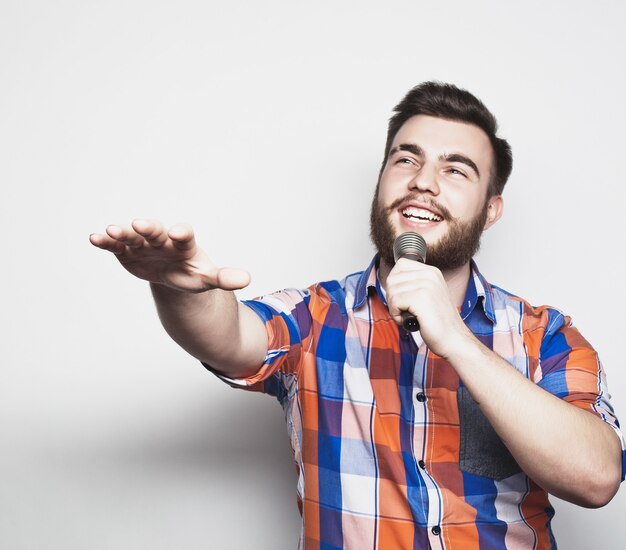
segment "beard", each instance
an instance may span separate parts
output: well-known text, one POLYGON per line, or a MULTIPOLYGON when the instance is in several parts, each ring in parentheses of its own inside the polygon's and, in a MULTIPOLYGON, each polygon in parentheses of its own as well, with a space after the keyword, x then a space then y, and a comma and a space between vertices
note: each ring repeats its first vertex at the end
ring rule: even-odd
MULTIPOLYGON (((436 242, 428 245, 426 264, 436 267, 442 271, 454 270, 466 264, 478 252, 480 245, 480 239, 487 219, 488 209, 488 200, 481 211, 472 219, 466 222, 462 222, 452 216, 448 209, 431 200, 431 204, 449 224, 449 231, 436 242)), ((379 204, 377 188, 372 202, 370 216, 370 233, 371 239, 379 254, 382 261, 391 267, 396 263, 393 255, 393 244, 396 236, 390 221, 390 215, 401 205, 415 197, 409 196, 396 200, 388 207, 379 204)))

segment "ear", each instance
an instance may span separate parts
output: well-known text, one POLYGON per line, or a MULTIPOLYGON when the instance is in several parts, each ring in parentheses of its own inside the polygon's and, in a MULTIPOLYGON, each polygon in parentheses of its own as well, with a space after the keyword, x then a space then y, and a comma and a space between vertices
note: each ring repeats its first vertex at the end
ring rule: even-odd
POLYGON ((487 218, 483 230, 486 230, 498 221, 502 215, 503 211, 503 199, 501 195, 491 197, 488 201, 488 205, 487 218))

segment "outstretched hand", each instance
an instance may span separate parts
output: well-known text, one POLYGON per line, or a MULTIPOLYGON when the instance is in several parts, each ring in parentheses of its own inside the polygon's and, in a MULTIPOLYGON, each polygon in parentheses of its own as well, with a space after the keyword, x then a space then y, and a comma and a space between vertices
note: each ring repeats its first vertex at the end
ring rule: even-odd
POLYGON ((217 268, 209 259, 205 252, 196 245, 193 229, 185 224, 177 224, 167 231, 159 221, 138 219, 133 221, 130 227, 111 225, 106 228, 106 234, 91 234, 89 239, 94 246, 112 252, 127 271, 139 278, 185 292, 201 292, 213 289, 234 290, 246 287, 250 281, 250 276, 246 271, 232 268, 217 268))

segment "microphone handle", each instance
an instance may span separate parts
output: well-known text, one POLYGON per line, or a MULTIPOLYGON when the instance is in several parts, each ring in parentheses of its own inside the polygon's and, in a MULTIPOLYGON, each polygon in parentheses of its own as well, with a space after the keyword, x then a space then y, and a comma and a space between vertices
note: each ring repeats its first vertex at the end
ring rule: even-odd
MULTIPOLYGON (((413 232, 405 232, 398 236, 394 241, 393 250, 394 262, 401 258, 405 258, 424 263, 426 258, 426 252, 427 246, 425 241, 420 234, 413 232)), ((420 330, 420 326, 416 317, 407 311, 401 312, 402 321, 402 325, 404 329, 410 332, 416 332, 420 330)))
MULTIPOLYGON (((416 317, 406 310, 401 313, 402 319, 402 325, 404 329, 410 332, 416 332, 420 330, 420 326, 418 321, 416 317)), ((417 262, 424 263, 424 258, 421 254, 417 253, 410 252, 402 255, 402 257, 411 259, 417 262)))
POLYGON ((401 311, 402 321, 402 325, 404 329, 410 332, 415 332, 419 331, 420 327, 419 328, 419 323, 416 317, 407 311, 401 311))

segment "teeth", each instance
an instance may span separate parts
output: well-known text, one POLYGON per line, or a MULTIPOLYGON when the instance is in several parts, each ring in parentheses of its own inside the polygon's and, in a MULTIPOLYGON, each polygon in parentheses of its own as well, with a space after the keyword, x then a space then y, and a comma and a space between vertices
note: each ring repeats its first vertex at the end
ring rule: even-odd
POLYGON ((441 217, 427 210, 414 207, 408 207, 402 210, 403 215, 408 218, 415 218, 423 220, 436 221, 442 221, 441 217))

